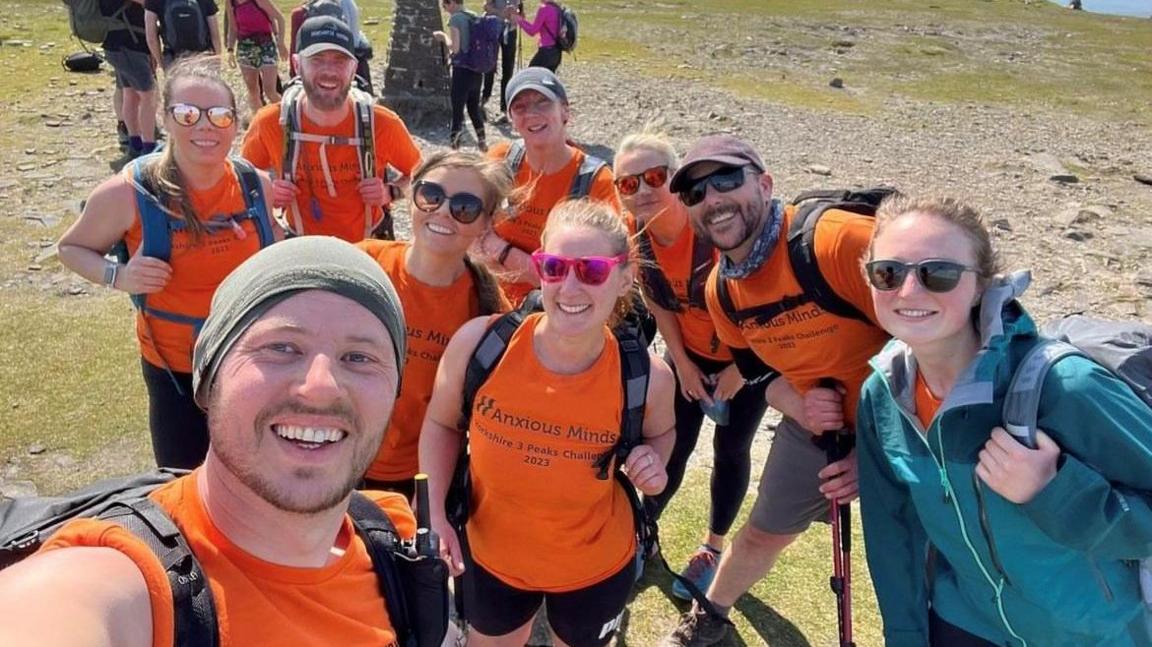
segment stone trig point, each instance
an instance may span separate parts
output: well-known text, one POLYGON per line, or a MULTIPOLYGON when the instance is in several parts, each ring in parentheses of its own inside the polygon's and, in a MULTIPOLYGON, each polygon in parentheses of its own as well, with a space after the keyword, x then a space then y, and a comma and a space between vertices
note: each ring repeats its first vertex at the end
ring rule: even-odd
POLYGON ((444 29, 438 3, 425 0, 395 0, 388 62, 384 77, 382 102, 397 113, 409 127, 447 126, 450 119, 448 54, 446 49, 432 38, 433 31, 444 29))

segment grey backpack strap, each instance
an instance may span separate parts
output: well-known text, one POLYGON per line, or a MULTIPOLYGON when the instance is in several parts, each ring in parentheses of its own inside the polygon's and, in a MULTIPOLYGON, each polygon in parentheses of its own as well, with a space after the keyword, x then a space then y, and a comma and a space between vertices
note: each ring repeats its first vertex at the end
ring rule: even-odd
POLYGON ((1010 383, 1002 409, 1005 429, 1026 447, 1036 449, 1036 434, 1042 388, 1045 379, 1052 366, 1063 358, 1073 355, 1083 355, 1082 351, 1068 343, 1052 340, 1042 339, 1028 352, 1018 365, 1010 383))
POLYGON ((506 154, 505 163, 511 174, 515 177, 519 170, 523 162, 525 154, 525 145, 523 139, 517 139, 512 142, 506 154))

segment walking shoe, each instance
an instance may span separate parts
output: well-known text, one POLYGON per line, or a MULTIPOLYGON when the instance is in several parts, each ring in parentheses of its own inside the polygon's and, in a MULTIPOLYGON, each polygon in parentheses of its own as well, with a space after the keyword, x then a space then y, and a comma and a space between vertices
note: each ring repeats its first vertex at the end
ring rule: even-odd
POLYGON ((477 141, 477 147, 480 152, 488 152, 488 146, 485 139, 482 135, 477 141))
POLYGON ((659 647, 707 647, 718 644, 725 639, 731 622, 724 618, 711 615, 694 605, 692 609, 683 615, 677 628, 659 643, 659 647))
POLYGON ((460 148, 462 141, 462 133, 456 133, 450 135, 450 146, 452 150, 457 150, 460 148))
MULTIPOLYGON (((702 592, 706 592, 714 577, 717 569, 720 553, 710 546, 702 544, 690 558, 686 567, 680 575, 691 582, 702 592)), ((683 600, 692 600, 691 594, 686 586, 680 580, 674 580, 672 588, 673 595, 683 600)))

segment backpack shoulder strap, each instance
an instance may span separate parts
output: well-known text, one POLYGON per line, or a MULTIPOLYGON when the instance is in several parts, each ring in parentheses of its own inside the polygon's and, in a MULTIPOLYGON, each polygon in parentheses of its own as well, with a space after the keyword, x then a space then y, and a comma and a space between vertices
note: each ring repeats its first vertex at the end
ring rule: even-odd
POLYGON ((499 316, 481 338, 467 363, 462 394, 461 428, 466 430, 469 426, 472 409, 477 392, 486 381, 495 367, 506 351, 512 336, 522 323, 529 311, 522 307, 499 316))
POLYGON ((235 170, 243 192, 247 217, 254 221, 260 240, 261 249, 275 242, 270 215, 266 207, 263 189, 259 175, 253 165, 245 159, 238 157, 232 157, 231 161, 235 170))
POLYGON ((400 546, 399 534, 390 518, 371 500, 354 489, 350 498, 348 512, 358 535, 367 547, 377 579, 378 586, 386 604, 389 617, 397 635, 399 646, 413 645, 414 638, 410 612, 395 561, 395 556, 400 546))
POLYGON ((1025 446, 1035 449, 1036 445, 1035 437, 1039 415, 1039 409, 1043 385, 1049 371, 1057 362, 1066 357, 1074 355, 1084 355, 1082 351, 1068 343, 1047 339, 1042 339, 1029 350, 1017 366, 1011 380, 1002 408, 1002 413, 1005 429, 1025 446))
POLYGON ((165 511, 151 499, 146 497, 130 502, 119 502, 99 517, 125 527, 149 547, 165 568, 172 591, 175 626, 174 647, 218 647, 219 639, 214 600, 206 578, 198 561, 193 554, 181 532, 165 511))
POLYGON ((680 312, 684 309, 672 286, 657 262, 649 233, 643 230, 636 238, 637 250, 643 262, 640 267, 640 277, 645 293, 654 303, 662 308, 671 312, 680 312))
POLYGON ((157 258, 166 262, 171 259, 171 234, 169 226, 169 217, 160 207, 155 188, 144 172, 145 166, 159 159, 159 154, 150 154, 134 160, 132 169, 137 206, 142 228, 142 242, 137 254, 157 258))
POLYGON ((790 264, 802 291, 802 296, 807 297, 806 301, 814 302, 827 312, 842 317, 868 322, 868 317, 855 306, 836 293, 820 270, 815 250, 815 234, 818 221, 829 208, 845 208, 846 204, 817 199, 796 203, 796 209, 788 234, 787 244, 790 264))
POLYGON ((284 179, 293 181, 299 154, 299 143, 292 135, 300 130, 300 98, 303 92, 302 84, 298 80, 294 80, 286 86, 282 95, 280 105, 279 122, 283 132, 283 155, 282 174, 284 179))
POLYGON ((609 479, 609 469, 613 467, 614 458, 616 471, 621 469, 628 454, 633 448, 641 444, 648 386, 650 378, 650 359, 646 345, 642 343, 636 331, 630 326, 620 326, 614 332, 619 350, 624 401, 621 422, 620 436, 614 447, 599 458, 594 464, 597 469, 597 479, 609 479))
POLYGON ((354 87, 350 94, 354 100, 354 104, 356 115, 356 124, 355 137, 359 140, 361 175, 362 179, 376 176, 375 159, 374 123, 375 117, 374 110, 375 100, 370 94, 354 87))
POLYGON ((505 163, 508 169, 513 176, 517 174, 523 162, 525 154, 525 145, 523 139, 516 139, 510 145, 505 158, 505 163))
POLYGON ((689 304, 707 312, 706 291, 706 285, 707 279, 715 263, 714 249, 710 243, 701 236, 695 236, 692 253, 692 266, 690 270, 688 290, 688 298, 689 304))
POLYGON ((728 320, 737 326, 741 325, 742 319, 738 317, 739 313, 737 310, 728 287, 728 281, 723 277, 721 272, 717 271, 715 274, 715 286, 717 297, 722 311, 728 320))
POLYGON ((580 199, 588 196, 591 190, 592 184, 596 176, 600 169, 608 166, 607 162, 595 156, 584 153, 584 157, 572 182, 568 195, 569 199, 580 199))

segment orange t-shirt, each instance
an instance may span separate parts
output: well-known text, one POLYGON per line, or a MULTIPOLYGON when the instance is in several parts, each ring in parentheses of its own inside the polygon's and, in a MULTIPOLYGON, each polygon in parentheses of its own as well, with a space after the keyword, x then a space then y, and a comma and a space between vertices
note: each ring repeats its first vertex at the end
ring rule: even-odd
MULTIPOLYGON (((835 316, 813 302, 779 315, 762 326, 751 320, 738 327, 724 313, 715 290, 715 277, 719 270, 718 264, 709 279, 706 292, 709 309, 721 341, 735 348, 750 348, 767 364, 777 370, 802 394, 818 384, 821 378, 833 378, 845 387, 845 416, 851 426, 854 418, 862 384, 871 371, 867 363, 889 338, 877 324, 835 316)), ((819 219, 814 237, 815 253, 820 271, 836 293, 876 322, 871 296, 860 268, 860 262, 867 249, 874 224, 873 218, 831 209, 819 219)), ((788 258, 786 235, 795 209, 789 206, 785 211, 781 237, 765 263, 747 278, 728 281, 729 292, 737 309, 775 302, 787 296, 800 295, 800 288, 788 258)))
MULTIPOLYGON (((569 163, 556 172, 544 175, 533 169, 525 157, 515 177, 515 186, 520 187, 530 186, 532 190, 515 205, 511 214, 498 218, 493 227, 497 234, 519 250, 529 253, 541 248, 541 236, 551 210, 560 202, 567 199, 573 182, 585 157, 584 152, 574 147, 575 153, 569 163)), ((587 198, 594 201, 607 203, 619 214, 620 207, 613 183, 613 173, 606 165, 595 175, 587 198)), ((530 283, 504 283, 503 287, 511 303, 518 304, 533 287, 530 283)), ((503 160, 507 157, 511 142, 501 142, 490 149, 488 155, 490 159, 503 160)))
MULTIPOLYGON (((689 304, 690 281, 693 271, 693 251, 696 239, 696 235, 691 226, 686 224, 674 242, 668 246, 661 245, 654 236, 649 238, 658 269, 666 278, 683 307, 682 311, 674 313, 678 322, 685 347, 700 356, 720 361, 732 361, 731 350, 721 342, 717 334, 715 325, 707 311, 689 304)), ((715 250, 712 263, 717 263, 720 250, 715 250)))
POLYGON ((635 555, 635 531, 631 507, 625 492, 613 477, 598 481, 593 463, 613 447, 619 438, 623 400, 619 351, 612 333, 604 328, 604 351, 592 367, 576 375, 560 375, 542 367, 533 350, 533 333, 542 315, 530 315, 512 338, 503 358, 476 395, 469 434, 473 496, 467 531, 473 560, 504 582, 519 589, 558 592, 576 590, 599 582, 623 568, 635 555))
POLYGON ((930 425, 943 401, 932 394, 925 381, 922 372, 917 370, 915 389, 915 400, 916 414, 922 426, 927 429, 930 425))
MULTIPOLYGON (((248 218, 237 221, 244 232, 243 237, 232 228, 218 229, 197 239, 187 230, 173 231, 170 264, 172 271, 169 283, 159 292, 147 295, 145 304, 149 308, 200 319, 207 317, 214 292, 226 276, 245 260, 260 250, 260 240, 256 223, 248 218)), ((195 337, 192 325, 172 322, 155 316, 138 312, 135 326, 142 357, 152 365, 188 374, 192 371, 192 351, 195 337)), ((194 210, 204 220, 241 214, 245 209, 243 190, 229 160, 226 173, 209 189, 189 191, 194 210)), ((134 200, 132 206, 137 218, 123 237, 128 248, 134 256, 142 243, 143 233, 139 211, 134 200)), ((131 179, 132 168, 130 164, 124 171, 131 179)))
MULTIPOLYGON (((149 496, 172 517, 200 563, 210 585, 215 604, 221 647, 257 647, 267 645, 338 645, 373 647, 396 645, 396 637, 365 546, 346 517, 340 536, 349 538, 345 554, 320 568, 289 567, 266 562, 236 546, 218 530, 204 509, 194 473, 159 488, 149 496)), ((148 590, 152 610, 153 647, 171 647, 174 639, 174 618, 171 589, 162 564, 142 541, 126 529, 107 521, 80 518, 65 525, 40 549, 45 551, 77 546, 114 548, 132 559, 143 574, 148 590)), ((395 493, 367 492, 390 517, 402 537, 411 538, 415 532, 415 520, 404 496, 395 493)))
MULTIPOLYGON (((358 146, 333 144, 324 146, 328 166, 333 184, 334 194, 330 193, 325 177, 320 143, 299 141, 300 152, 295 171, 295 183, 300 190, 297 202, 305 230, 296 234, 331 235, 355 243, 365 238, 364 204, 359 192, 361 169, 358 146)), ((377 104, 374 109, 374 145, 377 175, 383 177, 386 168, 390 166, 405 176, 410 176, 420 161, 421 155, 402 120, 391 110, 377 104)), ((281 177, 284 170, 284 147, 283 130, 279 121, 280 103, 264 106, 254 117, 243 141, 242 155, 259 168, 274 170, 274 177, 281 177)), ((355 111, 350 108, 345 119, 335 126, 323 127, 314 123, 301 111, 302 131, 313 135, 351 137, 355 135, 355 111)), ((290 217, 289 225, 296 226, 290 217)))
POLYGON ((381 447, 366 476, 374 480, 397 481, 412 478, 418 471, 418 441, 427 406, 431 396, 439 361, 450 338, 464 323, 480 314, 476 287, 470 271, 466 271, 450 286, 433 286, 422 282, 408 273, 405 257, 411 243, 388 241, 366 240, 357 244, 378 262, 391 279, 403 306, 407 331, 407 355, 402 378, 402 389, 381 447))

